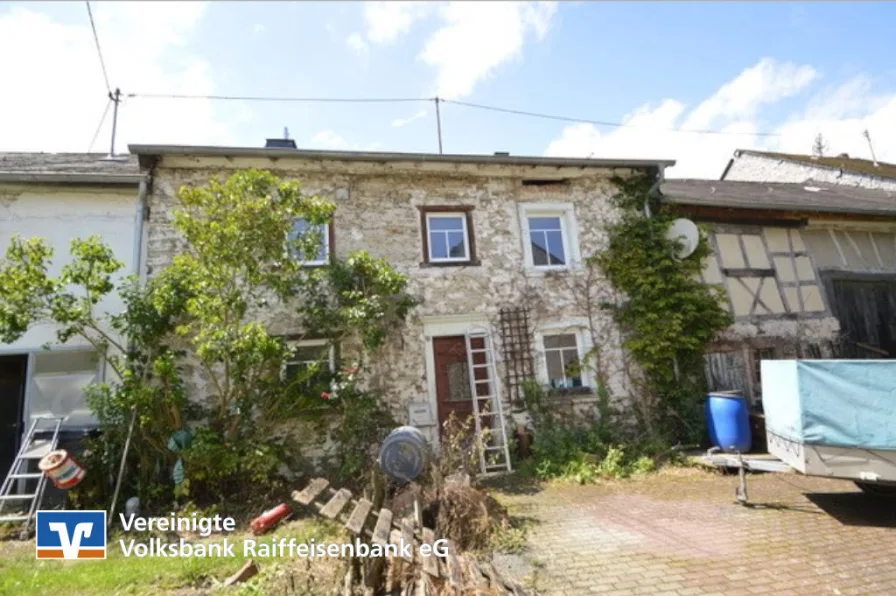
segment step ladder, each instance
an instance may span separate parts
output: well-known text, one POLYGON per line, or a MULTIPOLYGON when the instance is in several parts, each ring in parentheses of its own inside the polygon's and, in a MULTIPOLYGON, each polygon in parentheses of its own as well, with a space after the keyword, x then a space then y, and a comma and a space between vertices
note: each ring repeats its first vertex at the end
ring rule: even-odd
POLYGON ((512 471, 501 397, 491 333, 487 329, 471 328, 465 333, 465 340, 476 436, 479 447, 479 456, 481 472, 486 476, 512 471))
POLYGON ((46 455, 57 448, 61 427, 66 417, 34 417, 13 463, 0 489, 0 522, 25 522, 21 533, 26 536, 36 512, 41 504, 46 486, 46 477, 41 471, 29 472, 28 467, 30 462, 42 459, 46 455), (26 490, 20 494, 14 493, 14 487, 22 483, 26 488, 33 479, 37 481, 34 490, 26 490), (3 514, 4 508, 13 503, 21 504, 14 514, 3 514))

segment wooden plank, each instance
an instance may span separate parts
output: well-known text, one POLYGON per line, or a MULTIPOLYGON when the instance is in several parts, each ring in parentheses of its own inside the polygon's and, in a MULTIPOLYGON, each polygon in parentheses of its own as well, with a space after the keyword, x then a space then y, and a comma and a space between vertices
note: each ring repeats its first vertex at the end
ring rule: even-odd
POLYGON ((428 574, 434 577, 439 577, 439 571, 437 557, 432 550, 435 537, 433 530, 429 528, 424 527, 422 531, 423 539, 423 543, 429 545, 430 551, 430 556, 422 556, 423 570, 428 574))
POLYGON ((380 544, 385 546, 389 541, 390 531, 393 514, 390 510, 384 508, 379 511, 377 522, 374 529, 372 539, 374 543, 380 544))
POLYGON ((357 535, 361 533, 364 527, 367 518, 372 508, 372 502, 366 499, 361 498, 356 505, 345 525, 348 530, 357 535))
POLYGON ((336 492, 327 504, 321 509, 320 514, 325 517, 332 519, 336 518, 348 502, 351 500, 352 494, 349 490, 342 488, 336 492))
POLYGON ((456 554, 454 542, 449 540, 447 544, 448 552, 446 559, 447 578, 450 585, 456 587, 462 587, 462 573, 459 561, 456 554))
POLYGON ((321 478, 314 478, 301 492, 297 491, 293 491, 292 496, 293 500, 303 505, 308 505, 321 493, 329 486, 328 480, 321 478))
POLYGON ((414 533, 414 529, 410 522, 406 519, 401 521, 401 534, 405 544, 410 544, 411 554, 409 557, 406 553, 402 557, 411 564, 413 561, 413 553, 417 548, 414 533))

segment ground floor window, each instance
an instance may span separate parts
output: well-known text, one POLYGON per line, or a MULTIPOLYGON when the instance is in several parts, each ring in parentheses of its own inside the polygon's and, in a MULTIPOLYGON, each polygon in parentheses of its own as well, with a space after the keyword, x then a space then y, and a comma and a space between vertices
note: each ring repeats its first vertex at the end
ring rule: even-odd
POLYGON ((537 348, 540 353, 540 375, 542 382, 552 389, 568 389, 591 387, 586 357, 589 348, 587 334, 583 328, 574 326, 552 326, 538 331, 536 335, 536 342, 537 348))
POLYGON ((287 343, 292 351, 283 364, 282 377, 286 382, 298 382, 305 393, 317 393, 328 390, 335 368, 335 348, 328 340, 301 340, 287 343))

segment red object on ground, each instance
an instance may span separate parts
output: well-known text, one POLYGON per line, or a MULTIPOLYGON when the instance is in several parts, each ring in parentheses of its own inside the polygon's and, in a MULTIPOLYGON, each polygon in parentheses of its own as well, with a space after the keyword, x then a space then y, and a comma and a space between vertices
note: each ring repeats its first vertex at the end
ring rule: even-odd
POLYGON ((283 503, 265 512, 251 522, 250 526, 254 535, 261 535, 277 525, 281 521, 292 513, 288 504, 283 503))

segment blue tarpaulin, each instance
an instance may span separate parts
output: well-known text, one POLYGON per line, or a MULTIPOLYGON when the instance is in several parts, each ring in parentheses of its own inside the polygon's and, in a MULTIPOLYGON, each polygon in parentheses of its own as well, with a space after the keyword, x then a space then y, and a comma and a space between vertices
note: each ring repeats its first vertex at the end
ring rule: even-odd
POLYGON ((896 360, 790 360, 770 361, 761 362, 762 388, 762 400, 767 429, 775 434, 806 444, 873 449, 896 450, 896 360))

